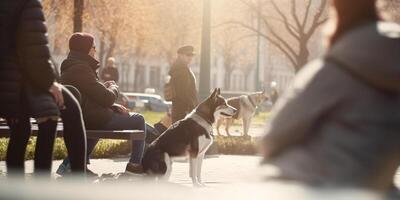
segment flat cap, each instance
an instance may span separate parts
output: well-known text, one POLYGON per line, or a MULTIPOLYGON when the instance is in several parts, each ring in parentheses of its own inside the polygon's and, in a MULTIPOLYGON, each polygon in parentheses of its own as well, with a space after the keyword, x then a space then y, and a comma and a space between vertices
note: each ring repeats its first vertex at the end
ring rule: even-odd
POLYGON ((180 47, 177 51, 178 54, 184 54, 191 55, 195 55, 194 48, 193 46, 188 45, 186 46, 180 47))

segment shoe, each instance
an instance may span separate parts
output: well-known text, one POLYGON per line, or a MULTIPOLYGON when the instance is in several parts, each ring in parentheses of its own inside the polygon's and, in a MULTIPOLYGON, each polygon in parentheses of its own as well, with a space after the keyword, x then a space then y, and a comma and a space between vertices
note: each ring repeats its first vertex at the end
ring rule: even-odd
POLYGON ((129 162, 126 167, 126 168, 125 172, 129 173, 138 174, 143 174, 144 172, 143 168, 141 164, 131 163, 129 162))
POLYGON ((58 175, 62 176, 66 173, 70 173, 71 171, 71 167, 69 163, 69 161, 67 164, 61 163, 58 168, 56 172, 58 175))

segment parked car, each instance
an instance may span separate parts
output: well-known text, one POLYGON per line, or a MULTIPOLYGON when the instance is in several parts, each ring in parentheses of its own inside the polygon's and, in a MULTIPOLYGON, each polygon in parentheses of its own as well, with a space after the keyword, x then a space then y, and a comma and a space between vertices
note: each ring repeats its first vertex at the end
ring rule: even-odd
POLYGON ((144 102, 134 93, 124 93, 126 92, 122 93, 127 99, 127 105, 126 107, 132 110, 140 111, 145 110, 145 106, 146 106, 144 102))
MULTIPOLYGON (((123 93, 130 99, 140 100, 140 101, 144 103, 144 107, 148 110, 158 112, 166 112, 170 109, 171 105, 171 103, 170 102, 166 102, 160 95, 155 94, 135 93, 123 93)), ((136 103, 139 101, 135 101, 136 103)))

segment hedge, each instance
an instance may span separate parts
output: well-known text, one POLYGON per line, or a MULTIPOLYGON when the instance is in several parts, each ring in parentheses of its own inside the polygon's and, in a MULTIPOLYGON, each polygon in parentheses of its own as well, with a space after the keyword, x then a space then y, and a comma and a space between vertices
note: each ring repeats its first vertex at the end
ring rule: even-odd
MULTIPOLYGON (((257 142, 257 138, 246 137, 242 136, 234 136, 230 137, 222 136, 216 136, 214 139, 214 143, 215 143, 213 148, 217 148, 217 153, 222 154, 247 155, 253 155, 257 153, 256 142, 257 142)), ((128 155, 130 151, 130 145, 127 141, 109 140, 100 140, 95 149, 92 155, 92 158, 110 158, 123 155, 128 155)), ((62 159, 66 157, 67 153, 64 142, 61 138, 57 138, 55 143, 53 155, 54 159, 62 159)), ((26 154, 26 159, 29 160, 33 159, 36 140, 33 136, 28 143, 26 154)), ((6 156, 7 149, 8 139, 0 139, 0 160, 4 161, 6 156)))

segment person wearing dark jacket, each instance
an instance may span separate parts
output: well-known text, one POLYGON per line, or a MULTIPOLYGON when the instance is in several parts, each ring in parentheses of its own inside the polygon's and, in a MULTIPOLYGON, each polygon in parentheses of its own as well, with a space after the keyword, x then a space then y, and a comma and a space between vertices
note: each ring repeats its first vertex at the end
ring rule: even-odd
POLYGON ((64 124, 64 137, 71 160, 71 167, 73 172, 84 174, 86 158, 85 131, 79 104, 69 91, 56 82, 56 77, 50 62, 50 54, 47 43, 45 20, 39 0, 5 0, 0 2, 0 97, 0 117, 6 118, 11 133, 7 151, 6 161, 8 174, 24 175, 24 160, 26 147, 29 139, 31 130, 30 117, 34 117, 38 123, 38 136, 36 144, 34 161, 35 173, 40 172, 44 175, 49 176, 51 171, 52 156, 58 116, 62 117, 64 124))
POLYGON ((105 82, 108 81, 113 81, 117 83, 118 83, 119 79, 119 73, 117 68, 115 64, 115 59, 112 57, 111 57, 107 59, 107 65, 101 71, 101 80, 105 82))
MULTIPOLYGON (((61 83, 71 85, 78 89, 82 96, 82 107, 85 124, 88 129, 99 130, 126 130, 133 129, 142 130, 146 133, 145 123, 142 115, 138 114, 130 114, 126 108, 115 103, 118 96, 118 87, 114 81, 100 82, 97 75, 97 71, 99 67, 99 63, 95 58, 96 50, 94 38, 91 34, 85 33, 75 33, 70 37, 69 44, 70 52, 67 58, 62 62, 61 69, 61 83)), ((142 173, 141 161, 144 149, 144 140, 132 140, 132 146, 131 157, 126 168, 126 172, 138 173, 142 173)), ((88 154, 90 154, 96 145, 97 140, 88 140, 88 154)), ((59 169, 65 168, 69 161, 65 160, 59 169)))
POLYGON ((172 102, 172 108, 171 112, 172 116, 172 121, 173 123, 183 118, 195 108, 198 104, 198 98, 196 86, 196 81, 195 77, 193 73, 190 69, 188 65, 189 65, 194 55, 194 48, 191 46, 184 46, 179 48, 177 52, 178 56, 176 61, 171 67, 169 73, 170 77, 170 81, 172 84, 173 89, 175 93, 172 102))
POLYGON ((382 21, 378 17, 375 6, 376 0, 332 0, 337 16, 336 31, 331 37, 329 49, 324 57, 308 64, 299 73, 296 77, 291 88, 286 91, 274 107, 271 121, 267 125, 263 151, 266 163, 277 166, 280 172, 279 178, 292 180, 323 187, 352 187, 386 191, 394 185, 393 181, 396 170, 400 163, 400 98, 400 25, 382 21))

